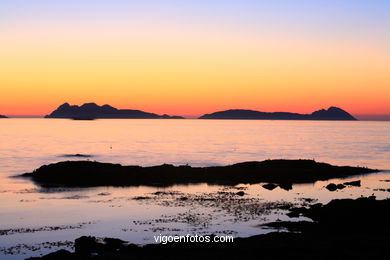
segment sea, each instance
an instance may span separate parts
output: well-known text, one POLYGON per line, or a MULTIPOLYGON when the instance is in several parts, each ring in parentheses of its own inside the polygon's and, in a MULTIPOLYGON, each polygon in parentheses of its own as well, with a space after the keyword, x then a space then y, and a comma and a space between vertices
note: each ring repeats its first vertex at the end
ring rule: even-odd
POLYGON ((83 121, 63 119, 18 118, 14 119, 0 119, 0 259, 22 259, 32 256, 37 256, 61 249, 72 250, 74 239, 84 235, 91 235, 99 238, 114 237, 140 245, 154 243, 156 235, 214 234, 244 237, 275 231, 262 225, 267 222, 281 220, 291 220, 279 206, 284 205, 306 205, 310 203, 326 203, 333 199, 375 196, 379 199, 390 198, 390 122, 376 121, 299 121, 245 120, 153 119, 104 119, 83 121), (33 171, 43 165, 68 160, 84 160, 146 166, 166 164, 200 166, 226 165, 248 161, 261 161, 269 159, 311 159, 336 165, 361 166, 380 169, 379 173, 305 184, 294 185, 292 190, 275 189, 269 190, 263 188, 262 183, 227 186, 202 184, 180 185, 165 187, 138 186, 134 187, 54 188, 41 187, 30 180, 14 176, 33 171), (361 187, 350 187, 332 192, 324 188, 329 182, 340 183, 361 179, 361 187), (240 191, 244 191, 244 196, 235 195, 240 191))

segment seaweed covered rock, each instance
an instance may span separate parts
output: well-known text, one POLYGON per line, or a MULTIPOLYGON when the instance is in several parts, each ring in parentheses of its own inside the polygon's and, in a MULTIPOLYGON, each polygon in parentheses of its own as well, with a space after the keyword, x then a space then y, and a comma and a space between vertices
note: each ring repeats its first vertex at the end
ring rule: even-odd
POLYGON ((81 187, 96 186, 122 186, 143 185, 162 186, 178 184, 199 183, 204 183, 228 185, 233 185, 241 183, 250 183, 269 182, 282 187, 286 189, 290 189, 292 184, 297 183, 308 183, 320 180, 326 180, 332 178, 342 178, 365 173, 376 172, 376 170, 361 167, 339 166, 334 166, 329 164, 317 162, 313 160, 268 160, 259 162, 246 162, 225 166, 204 167, 176 166, 167 164, 156 166, 147 167, 135 166, 123 166, 119 164, 103 163, 92 161, 66 161, 42 166, 31 173, 22 174, 23 177, 28 177, 40 185, 45 186, 64 186, 73 187, 77 186, 81 187))

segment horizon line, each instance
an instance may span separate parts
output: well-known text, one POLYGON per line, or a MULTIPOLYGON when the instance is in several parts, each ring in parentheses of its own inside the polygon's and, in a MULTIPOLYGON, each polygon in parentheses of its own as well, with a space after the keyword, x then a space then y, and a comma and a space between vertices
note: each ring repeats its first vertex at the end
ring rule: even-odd
MULTIPOLYGON (((390 114, 350 114, 352 115, 358 119, 360 121, 390 121, 390 114)), ((46 114, 42 115, 22 115, 18 114, 20 115, 4 115, 7 116, 9 118, 43 118, 47 115, 46 114)), ((204 114, 199 114, 201 115, 178 115, 183 117, 186 119, 200 119, 198 118, 204 114)))

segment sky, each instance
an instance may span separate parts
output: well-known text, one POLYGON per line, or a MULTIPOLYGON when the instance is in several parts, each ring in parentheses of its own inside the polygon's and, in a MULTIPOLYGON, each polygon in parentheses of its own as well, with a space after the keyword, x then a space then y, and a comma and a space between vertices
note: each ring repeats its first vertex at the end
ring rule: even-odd
POLYGON ((118 108, 140 109, 149 112, 191 116, 232 108, 252 109, 264 111, 285 111, 305 113, 331 106, 338 106, 355 115, 390 115, 390 1, 370 0, 268 0, 145 0, 139 1, 125 0, 0 0, 0 114, 13 115, 46 115, 64 102, 81 105, 86 102, 95 102, 100 105, 109 104, 118 108))

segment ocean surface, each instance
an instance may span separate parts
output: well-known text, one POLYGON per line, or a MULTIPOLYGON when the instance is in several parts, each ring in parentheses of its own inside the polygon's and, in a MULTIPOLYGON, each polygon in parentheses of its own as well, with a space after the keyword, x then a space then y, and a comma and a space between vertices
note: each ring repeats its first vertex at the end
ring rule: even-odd
POLYGON ((0 259, 22 259, 64 248, 71 249, 71 241, 82 235, 92 235, 100 237, 116 237, 139 244, 154 243, 153 235, 188 234, 229 234, 242 237, 270 232, 258 225, 270 221, 289 218, 282 211, 273 206, 285 203, 300 204, 310 201, 327 202, 335 198, 350 198, 373 195, 379 198, 389 198, 390 177, 390 122, 358 121, 283 121, 227 120, 156 120, 114 119, 87 121, 78 121, 63 119, 0 119, 0 259), (294 185, 292 190, 286 191, 279 188, 269 191, 256 184, 251 185, 243 184, 232 187, 205 184, 172 186, 163 188, 141 186, 121 188, 109 187, 74 189, 44 188, 37 186, 29 180, 18 178, 12 176, 32 171, 42 165, 67 160, 92 160, 130 165, 156 165, 166 163, 178 165, 188 164, 194 166, 226 165, 239 162, 280 158, 289 159, 305 158, 339 165, 364 166, 384 170, 377 174, 351 177, 347 180, 362 180, 362 187, 349 187, 341 191, 331 192, 324 188, 328 182, 340 183, 346 180, 319 181, 313 184, 294 185), (237 191, 244 191, 246 196, 234 196, 237 191), (90 157, 74 157, 73 154, 82 154, 90 157), (190 198, 183 202, 182 197, 190 198))

